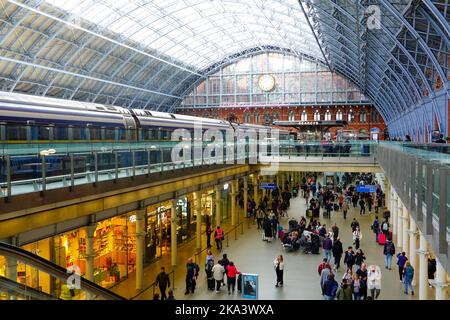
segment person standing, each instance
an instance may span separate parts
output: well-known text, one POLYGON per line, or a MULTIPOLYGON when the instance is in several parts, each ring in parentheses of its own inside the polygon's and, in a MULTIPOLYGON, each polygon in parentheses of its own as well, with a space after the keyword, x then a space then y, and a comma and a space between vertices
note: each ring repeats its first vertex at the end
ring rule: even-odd
POLYGON ((270 222, 271 222, 272 237, 275 239, 277 238, 278 226, 279 222, 276 215, 274 213, 274 216, 273 214, 270 222))
POLYGON ((170 279, 168 274, 166 274, 164 265, 162 268, 161 266, 161 271, 157 276, 155 281, 158 286, 160 290, 161 296, 161 300, 167 299, 166 292, 166 288, 169 287, 170 287, 170 279))
POLYGON ((385 244, 383 249, 383 253, 385 256, 385 268, 391 270, 392 264, 392 257, 395 253, 395 247, 391 240, 389 239, 388 239, 385 244))
POLYGON ((355 254, 352 247, 350 245, 345 253, 344 260, 344 262, 347 266, 347 270, 351 270, 352 271, 353 266, 355 262, 355 254))
POLYGON ((280 255, 274 260, 274 264, 276 275, 277 278, 275 287, 281 286, 282 288, 283 284, 283 275, 285 266, 284 264, 283 257, 284 256, 280 255))
POLYGON ((346 202, 344 202, 342 206, 343 216, 346 221, 348 211, 349 209, 349 204, 346 202))
POLYGON ((338 236, 334 242, 333 241, 332 251, 334 259, 334 266, 336 271, 338 271, 340 267, 340 263, 343 252, 343 247, 342 242, 341 242, 339 237, 338 236))
POLYGON ((229 296, 231 294, 230 287, 232 290, 233 294, 234 294, 236 283, 236 278, 239 273, 240 275, 240 273, 237 269, 234 264, 234 262, 230 261, 229 265, 226 268, 227 274, 227 282, 228 292, 229 296))
POLYGON ((216 293, 220 292, 220 288, 223 282, 225 270, 225 268, 219 262, 215 264, 212 269, 213 276, 216 283, 216 293))
POLYGON ((213 232, 213 231, 210 224, 208 224, 210 223, 206 224, 206 232, 205 230, 207 241, 207 248, 211 248, 212 247, 211 244, 211 235, 213 232))
POLYGON ((403 277, 405 289, 405 294, 408 294, 408 288, 411 288, 411 294, 414 295, 414 289, 412 285, 412 281, 414 277, 414 269, 409 261, 407 261, 404 270, 404 275, 403 277))
POLYGON ((222 241, 224 236, 223 231, 220 226, 217 226, 217 228, 215 232, 215 237, 216 245, 218 250, 222 250, 222 241))
POLYGON ((189 294, 191 290, 191 293, 194 293, 196 285, 196 280, 199 274, 200 269, 198 265, 192 261, 192 258, 189 258, 187 262, 186 269, 187 267, 186 278, 186 290, 185 295, 189 294))
POLYGON ((362 235, 359 226, 357 226, 353 232, 353 239, 355 246, 356 250, 358 250, 360 246, 360 241, 362 237, 362 235))
POLYGON ((257 229, 261 229, 262 227, 262 223, 264 215, 263 208, 262 210, 261 206, 257 209, 256 213, 257 225, 257 229))
MULTIPOLYGON (((224 275, 228 275, 227 272, 227 268, 230 263, 230 261, 227 256, 227 254, 223 254, 222 258, 219 262, 224 268, 224 275)), ((225 285, 224 279, 223 281, 222 279, 222 284, 225 285)))
POLYGON ((322 271, 327 265, 327 260, 325 257, 322 262, 322 263, 319 264, 318 269, 318 273, 320 277, 322 272, 322 271))
POLYGON ((399 270, 399 274, 400 282, 403 282, 403 277, 405 265, 408 260, 408 259, 405 252, 400 252, 402 253, 398 253, 396 257, 397 257, 397 263, 399 270))
POLYGON ((334 273, 333 275, 331 272, 328 276, 328 278, 324 285, 324 292, 325 300, 334 300, 336 295, 337 290, 339 286, 335 279, 334 273))
POLYGON ((381 291, 381 281, 382 275, 379 266, 373 265, 372 264, 369 268, 367 280, 367 286, 371 293, 372 300, 376 300, 379 296, 381 291))
POLYGON ((326 234, 324 239, 323 242, 323 246, 325 257, 326 258, 328 263, 332 260, 331 259, 332 244, 333 246, 332 241, 330 238, 328 234, 326 234))

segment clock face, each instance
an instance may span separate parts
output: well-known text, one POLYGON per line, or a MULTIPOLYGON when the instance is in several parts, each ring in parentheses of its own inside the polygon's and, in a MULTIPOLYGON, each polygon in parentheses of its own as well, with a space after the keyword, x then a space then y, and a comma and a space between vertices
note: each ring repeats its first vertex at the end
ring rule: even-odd
POLYGON ((273 76, 266 74, 259 77, 258 84, 261 90, 269 92, 267 91, 269 91, 273 90, 275 86, 275 79, 273 76))

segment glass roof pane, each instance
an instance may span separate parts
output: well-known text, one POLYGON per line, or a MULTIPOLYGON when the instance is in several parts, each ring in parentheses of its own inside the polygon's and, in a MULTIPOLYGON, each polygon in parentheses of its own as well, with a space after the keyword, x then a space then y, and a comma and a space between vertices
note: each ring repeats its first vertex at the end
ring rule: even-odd
POLYGON ((166 0, 143 1, 139 0, 87 0, 83 1, 53 0, 45 0, 46 2, 115 32, 171 57, 200 69, 233 54, 255 46, 276 46, 317 57, 322 58, 320 50, 297 0, 270 1, 260 0, 245 1, 227 0, 186 0, 182 1, 166 0))

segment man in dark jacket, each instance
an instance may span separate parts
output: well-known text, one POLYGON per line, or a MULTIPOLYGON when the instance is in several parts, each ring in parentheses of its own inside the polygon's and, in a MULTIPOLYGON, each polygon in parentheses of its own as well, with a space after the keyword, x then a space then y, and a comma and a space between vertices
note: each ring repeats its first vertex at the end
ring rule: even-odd
POLYGON ((344 260, 344 264, 348 265, 347 266, 347 270, 352 270, 353 265, 355 264, 355 254, 352 247, 350 245, 345 253, 344 260))
POLYGON ((355 219, 357 218, 353 218, 353 220, 351 224, 352 231, 353 233, 356 229, 356 227, 359 227, 359 222, 355 219))
POLYGON ((338 271, 340 267, 340 262, 343 252, 343 248, 342 243, 339 238, 336 238, 336 239, 333 244, 332 249, 332 251, 334 259, 334 267, 336 271, 338 271))
POLYGON ((166 288, 169 287, 170 287, 170 280, 169 275, 165 273, 165 267, 161 267, 161 271, 158 275, 157 274, 156 283, 159 287, 161 294, 161 300, 167 299, 166 292, 166 288))
POLYGON ((189 258, 187 262, 186 269, 187 267, 186 278, 186 290, 185 295, 189 294, 190 292, 194 293, 196 285, 196 280, 199 274, 200 269, 198 265, 192 261, 192 258, 189 258))
POLYGON ((385 256, 385 268, 391 270, 392 262, 392 257, 395 253, 395 247, 391 240, 389 239, 387 239, 383 249, 383 253, 385 256))
POLYGON ((339 287, 338 283, 336 282, 334 278, 334 274, 330 274, 328 275, 328 279, 325 283, 324 286, 324 290, 325 300, 334 300, 335 298, 336 292, 339 287))
POLYGON ((328 263, 329 261, 330 263, 331 259, 332 241, 329 236, 327 233, 323 241, 323 246, 325 257, 327 260, 328 263))
POLYGON ((405 265, 408 259, 405 252, 403 252, 397 254, 397 264, 399 268, 399 274, 400 282, 403 282, 403 274, 405 265))

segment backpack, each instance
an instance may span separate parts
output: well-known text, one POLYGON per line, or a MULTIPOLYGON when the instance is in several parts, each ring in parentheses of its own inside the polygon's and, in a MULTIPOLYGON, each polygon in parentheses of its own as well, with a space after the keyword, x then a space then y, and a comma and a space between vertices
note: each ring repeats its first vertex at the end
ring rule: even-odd
POLYGON ((208 260, 208 261, 205 267, 206 271, 210 272, 210 270, 211 272, 214 265, 214 261, 212 260, 208 260))
POLYGON ((382 228, 385 232, 386 231, 389 229, 389 226, 387 222, 384 222, 382 226, 382 228))
POLYGON ((392 250, 392 245, 390 243, 386 243, 385 246, 385 252, 388 254, 390 254, 392 250))

